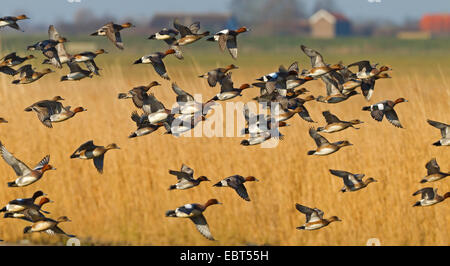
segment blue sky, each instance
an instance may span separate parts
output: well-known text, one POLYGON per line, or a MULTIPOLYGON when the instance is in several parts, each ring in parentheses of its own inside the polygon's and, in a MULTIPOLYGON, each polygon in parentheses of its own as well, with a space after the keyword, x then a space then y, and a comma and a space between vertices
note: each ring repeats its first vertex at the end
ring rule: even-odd
MULTIPOLYGON (((20 13, 25 13, 37 23, 41 23, 48 24, 53 23, 57 20, 72 20, 74 12, 80 8, 88 8, 98 15, 103 15, 108 14, 118 18, 135 17, 137 21, 144 21, 149 19, 154 13, 161 12, 225 12, 229 10, 230 0, 159 0, 155 1, 147 0, 40 0, 9 0, 2 4, 0 16, 13 15, 20 13)), ((443 12, 450 13, 450 0, 433 0, 429 1, 419 0, 334 0, 337 7, 346 15, 353 20, 377 20, 384 21, 388 20, 399 23, 403 22, 405 18, 420 18, 423 13, 443 12)), ((303 0, 305 10, 309 13, 314 4, 315 0, 303 0)))

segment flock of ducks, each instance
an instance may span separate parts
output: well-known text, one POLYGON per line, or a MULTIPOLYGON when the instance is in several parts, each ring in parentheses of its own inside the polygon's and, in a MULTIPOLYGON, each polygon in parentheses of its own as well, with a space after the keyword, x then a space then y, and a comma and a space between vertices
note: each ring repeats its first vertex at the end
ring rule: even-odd
MULTIPOLYGON (((136 108, 143 112, 132 111, 131 118, 138 128, 128 136, 132 138, 148 135, 162 127, 168 135, 178 136, 193 129, 199 122, 206 120, 210 110, 220 101, 227 101, 242 95, 248 88, 259 88, 259 94, 252 99, 262 105, 270 114, 254 114, 245 103, 243 113, 247 125, 240 133, 250 137, 240 142, 244 146, 257 145, 273 138, 284 139, 279 129, 289 125, 286 121, 297 115, 306 122, 315 123, 304 105, 313 101, 329 104, 341 103, 359 94, 356 89, 360 88, 362 94, 368 102, 373 97, 376 80, 392 77, 386 72, 392 70, 389 66, 373 64, 365 60, 346 65, 341 62, 327 65, 319 52, 301 44, 300 49, 311 61, 311 68, 300 70, 296 61, 287 68, 280 66, 277 71, 258 77, 256 82, 235 86, 232 79, 232 71, 240 68, 233 64, 209 71, 197 77, 205 79, 211 88, 220 85, 220 91, 212 98, 204 103, 196 101, 193 96, 173 82, 172 87, 177 101, 170 111, 150 90, 162 85, 154 80, 147 85, 139 86, 118 95, 118 99, 131 99, 136 108), (312 80, 320 80, 325 84, 326 95, 298 97, 309 92, 306 88, 296 88, 312 80), (352 72, 351 67, 357 67, 356 71, 352 72)), ((41 51, 45 58, 44 63, 60 69, 65 64, 69 67, 70 73, 61 77, 61 81, 71 81, 100 75, 99 69, 94 60, 99 55, 108 53, 103 49, 70 55, 63 45, 69 40, 60 36, 52 24, 48 31, 49 39, 41 41, 27 47, 28 51, 41 51), (84 63, 87 69, 82 69, 78 63, 84 63)), ((163 79, 170 80, 163 58, 172 54, 181 61, 184 57, 181 47, 191 44, 209 35, 208 31, 199 34, 200 22, 195 22, 188 26, 182 25, 176 18, 173 23, 174 29, 165 28, 147 38, 151 40, 162 40, 168 44, 167 51, 148 54, 136 60, 133 64, 151 64, 158 75, 163 79)), ((23 233, 42 232, 53 234, 61 234, 71 237, 58 227, 59 223, 71 221, 68 217, 62 216, 55 220, 44 216, 43 205, 50 201, 42 191, 38 191, 30 198, 13 200, 0 210, 6 218, 17 218, 33 223, 23 229, 23 233), (38 197, 42 197, 39 203, 34 204, 38 197)), ((327 125, 309 128, 309 134, 316 144, 316 149, 307 151, 307 155, 326 156, 352 145, 348 140, 330 141, 320 134, 337 132, 363 124, 359 119, 343 121, 326 109, 322 113, 327 125)), ((0 141, 0 153, 5 162, 12 167, 17 179, 8 183, 8 187, 21 187, 28 186, 40 180, 47 170, 56 170, 50 163, 50 155, 45 156, 35 167, 31 168, 11 154, 0 141)), ((60 103, 64 100, 60 95, 51 99, 39 101, 25 108, 26 112, 35 112, 40 122, 48 128, 52 128, 52 124, 70 119, 78 113, 88 111, 81 106, 73 109, 60 103)), ((0 72, 13 76, 20 74, 18 79, 13 80, 12 84, 29 84, 54 71, 48 68, 38 73, 29 63, 17 69, 12 68, 37 57, 30 55, 20 57, 14 51, 0 59, 0 72)), ((221 204, 217 199, 210 199, 205 204, 191 203, 166 212, 166 217, 190 218, 200 233, 209 240, 214 240, 203 213, 210 205, 221 204)), ((99 173, 103 173, 104 157, 107 151, 120 148, 114 143, 104 146, 96 146, 91 139, 78 147, 69 158, 92 159, 95 167, 99 173)), ((407 102, 403 97, 395 100, 384 100, 374 104, 362 107, 362 111, 369 111, 374 120, 381 122, 384 117, 395 127, 403 128, 395 108, 398 103, 407 102)), ((250 30, 244 26, 235 30, 225 29, 214 34, 206 41, 217 42, 221 51, 228 50, 232 58, 236 60, 238 55, 237 36, 250 30)), ((296 203, 295 208, 306 216, 306 222, 298 230, 315 230, 340 220, 336 215, 325 220, 324 212, 317 208, 312 208, 296 203)), ((170 186, 168 190, 182 190, 194 188, 204 181, 211 181, 205 176, 194 177, 194 170, 183 163, 180 170, 169 170, 169 174, 177 177, 177 183, 170 186)), ((344 184, 340 192, 352 192, 360 190, 377 181, 372 176, 363 180, 365 174, 355 174, 341 170, 329 169, 330 173, 342 179, 344 184)), ((231 187, 244 201, 251 201, 244 183, 259 180, 252 176, 232 175, 216 183, 214 187, 231 187)), ((131 23, 117 24, 110 22, 98 29, 92 36, 106 36, 120 51, 125 48, 119 31, 134 27, 131 23)), ((436 188, 426 187, 414 192, 413 197, 421 193, 422 199, 412 206, 429 206, 450 198, 450 192, 438 196, 436 188)), ((434 158, 426 164, 427 174, 420 183, 432 182, 446 178, 449 174, 442 171, 434 158)), ((450 146, 449 125, 428 119, 428 124, 441 130, 442 138, 432 144, 438 146, 450 146)), ((0 27, 8 26, 20 30, 17 21, 29 18, 25 15, 0 18, 0 27)), ((6 119, 0 118, 0 122, 7 123, 6 119)))

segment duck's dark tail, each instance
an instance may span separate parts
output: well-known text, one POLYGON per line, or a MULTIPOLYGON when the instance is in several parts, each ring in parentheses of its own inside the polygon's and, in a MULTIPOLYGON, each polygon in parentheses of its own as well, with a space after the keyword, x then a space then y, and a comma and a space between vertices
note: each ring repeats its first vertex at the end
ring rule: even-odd
POLYGON ((13 79, 12 84, 19 84, 20 80, 14 80, 13 79))
POLYGON ((421 206, 420 201, 417 201, 413 206, 413 207, 420 206, 421 206))
POLYGON ((176 185, 171 185, 169 188, 169 190, 171 190, 176 189, 176 185))
POLYGON ((301 227, 296 227, 296 229, 301 230, 305 230, 305 226, 299 226, 301 227))
POLYGON ((432 144, 435 146, 442 146, 441 142, 439 141, 441 140, 437 141, 434 143, 432 144))
POLYGON ((18 187, 18 186, 15 182, 15 181, 11 182, 6 183, 8 184, 8 187, 18 187))
POLYGON ((242 140, 240 144, 244 146, 249 146, 250 144, 248 140, 242 140))
POLYGON ((138 64, 142 63, 142 59, 141 58, 137 60, 132 64, 138 64))
POLYGON ((425 179, 423 179, 419 182, 422 183, 424 183, 429 182, 425 179))
POLYGON ((215 37, 211 37, 206 39, 208 41, 215 41, 214 38, 215 37))
POLYGON ((307 155, 312 155, 317 151, 313 150, 311 150, 307 152, 307 155))
POLYGON ((134 131, 132 134, 127 137, 129 138, 133 138, 137 137, 137 135, 134 131))
POLYGON ((80 156, 76 154, 73 154, 69 157, 72 158, 77 158, 80 156))
POLYGON ((167 216, 165 217, 176 217, 176 214, 174 210, 170 210, 166 211, 165 215, 167 216))
POLYGON ((150 39, 155 39, 156 37, 156 35, 154 34, 149 37, 147 38, 150 39))
POLYGON ((365 111, 370 111, 370 106, 365 106, 361 109, 365 111))
POLYGON ((319 127, 315 130, 318 132, 320 132, 324 130, 324 127, 319 127))
POLYGON ((0 212, 6 212, 6 210, 7 212, 6 207, 2 207, 4 208, 0 209, 0 212))
POLYGON ((64 81, 68 80, 68 77, 66 76, 62 76, 60 80, 60 81, 64 81))

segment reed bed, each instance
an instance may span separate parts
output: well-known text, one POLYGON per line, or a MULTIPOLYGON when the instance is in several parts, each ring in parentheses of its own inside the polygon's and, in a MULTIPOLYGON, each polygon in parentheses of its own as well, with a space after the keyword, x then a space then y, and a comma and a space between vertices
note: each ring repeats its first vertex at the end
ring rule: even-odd
MULTIPOLYGON (((369 104, 360 94, 342 103, 331 105, 313 101, 305 104, 316 123, 307 123, 296 116, 287 122, 291 125, 280 130, 286 136, 275 148, 265 149, 258 146, 245 147, 240 145, 241 137, 175 137, 163 134, 163 128, 148 136, 131 139, 126 138, 136 128, 129 116, 135 108, 131 101, 117 100, 117 93, 157 80, 163 85, 151 90, 169 109, 176 99, 168 81, 160 79, 149 65, 130 65, 140 54, 113 53, 98 59, 102 76, 75 82, 60 82, 59 77, 69 70, 59 70, 30 85, 12 85, 10 76, 0 75, 0 115, 10 122, 0 125, 0 141, 22 161, 32 166, 47 154, 51 154, 51 162, 58 170, 47 172, 40 181, 24 188, 8 188, 5 183, 15 179, 14 171, 1 159, 0 166, 3 184, 0 188, 0 203, 5 204, 12 199, 29 197, 37 190, 42 190, 55 202, 45 206, 53 219, 66 214, 73 222, 60 225, 66 232, 77 235, 82 244, 146 245, 365 245, 369 238, 378 238, 382 245, 448 245, 450 241, 450 206, 447 201, 427 208, 412 208, 413 203, 420 198, 411 196, 414 191, 426 186, 437 187, 442 194, 450 190, 449 178, 428 184, 418 183, 426 173, 425 163, 435 156, 443 171, 450 171, 450 152, 447 147, 436 147, 430 144, 440 138, 440 132, 427 124, 426 118, 449 123, 450 58, 389 54, 378 57, 346 53, 323 53, 328 62, 341 59, 346 63, 366 57, 393 66, 392 79, 377 81, 375 92, 370 104, 387 99, 406 98, 409 102, 397 105, 396 110, 405 129, 395 128, 386 121, 376 122, 361 107, 369 104), (315 148, 315 144, 308 134, 309 127, 325 125, 321 112, 329 110, 343 120, 359 119, 364 121, 359 130, 350 129, 332 134, 324 134, 330 141, 349 140, 353 145, 326 157, 307 156, 307 151, 315 148), (22 109, 39 100, 49 99, 56 95, 65 97, 64 105, 81 106, 89 109, 67 121, 55 124, 53 129, 45 128, 33 113, 26 113, 22 109), (205 212, 212 234, 218 241, 208 241, 199 234, 191 221, 164 217, 165 211, 189 203, 203 203, 211 198, 216 198, 224 204, 209 207, 205 212), (91 161, 70 159, 70 155, 80 144, 92 139, 97 146, 116 142, 122 149, 109 151, 105 156, 104 173, 99 175, 91 161), (325 211, 325 217, 336 215, 342 220, 320 230, 308 232, 295 230, 305 221, 305 216, 295 209, 295 202, 325 211), (178 169, 183 162, 195 170, 195 176, 204 175, 213 181, 185 191, 169 191, 168 187, 177 179, 167 173, 169 169, 178 169), (379 180, 360 191, 341 194, 342 180, 330 174, 328 169, 337 169, 364 174, 379 180), (261 181, 245 184, 252 201, 243 201, 232 189, 212 187, 215 182, 233 174, 252 175, 261 181)), ((211 88, 197 76, 215 67, 233 63, 241 68, 233 71, 235 85, 250 82, 262 75, 273 71, 281 64, 288 65, 297 59, 302 67, 309 67, 309 59, 298 50, 290 54, 280 51, 268 55, 266 51, 248 55, 251 51, 244 47, 237 62, 232 62, 228 54, 221 54, 216 46, 214 52, 204 55, 187 49, 184 63, 172 57, 165 60, 171 79, 190 94, 202 94, 204 100, 212 98, 220 88, 211 88)), ((15 219, 0 219, 0 238, 12 243, 27 239, 36 244, 56 244, 65 239, 43 234, 23 235, 23 228, 29 223, 15 219)), ((313 81, 304 85, 314 96, 325 94, 322 81, 313 81)), ((248 102, 259 93, 258 88, 250 88, 233 101, 248 102)))

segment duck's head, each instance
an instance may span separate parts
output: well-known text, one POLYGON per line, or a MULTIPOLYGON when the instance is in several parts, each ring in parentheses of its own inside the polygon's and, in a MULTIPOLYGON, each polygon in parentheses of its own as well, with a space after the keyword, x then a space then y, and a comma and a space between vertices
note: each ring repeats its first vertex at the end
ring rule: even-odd
POLYGON ((240 90, 248 89, 248 88, 252 87, 250 84, 246 83, 244 85, 243 83, 240 87, 240 90))
POLYGON ((68 40, 64 37, 62 37, 58 39, 58 42, 61 43, 68 42, 68 40))
POLYGON ((111 149, 120 149, 120 148, 117 144, 113 143, 109 144, 106 146, 106 149, 110 150, 111 149))
POLYGON ((382 66, 381 66, 379 70, 380 72, 392 70, 393 69, 388 66, 384 65, 382 66))
POLYGON ((245 176, 245 181, 256 181, 254 182, 260 181, 253 176, 247 176, 246 178, 245 176))
POLYGON ((29 19, 29 17, 28 17, 24 14, 17 16, 16 19, 19 20, 29 19))
POLYGON ((236 65, 232 64, 228 65, 226 68, 227 70, 238 69, 238 67, 236 65))
POLYGON ((54 72, 52 69, 48 68, 46 69, 45 69, 41 72, 44 74, 48 74, 54 72))
POLYGON ((354 120, 349 121, 352 125, 356 125, 358 124, 365 123, 363 122, 358 119, 354 119, 354 120))
POLYGON ((164 56, 171 54, 173 54, 177 52, 173 49, 167 49, 169 50, 165 51, 164 56))
POLYGON ((133 23, 128 22, 121 25, 124 29, 125 28, 135 27, 135 25, 131 24, 133 23))
POLYGON ((103 49, 99 49, 94 53, 98 55, 99 54, 107 54, 108 52, 102 48, 103 49))
POLYGON ((242 27, 241 27, 235 31, 238 33, 242 33, 245 32, 250 31, 250 29, 244 26, 242 27))
POLYGON ((72 111, 75 113, 84 112, 82 111, 86 111, 88 110, 82 107, 77 107, 72 111))
POLYGON ((310 101, 315 99, 316 98, 312 95, 307 96, 304 100, 305 101, 310 101))
POLYGON ((282 127, 289 126, 289 124, 287 122, 283 121, 278 121, 277 124, 278 127, 282 127))
POLYGON ((162 85, 156 81, 152 81, 148 86, 148 88, 153 88, 151 87, 162 85))
POLYGON ((8 123, 8 121, 1 117, 0 118, 0 123, 8 123))
POLYGON ((409 102, 404 98, 399 98, 395 100, 394 104, 396 104, 404 102, 409 102))
POLYGON ((209 199, 205 204, 205 208, 211 205, 219 204, 223 204, 216 199, 209 199))
POLYGON ((43 199, 42 197, 39 203, 40 206, 42 206, 47 203, 51 203, 54 201, 52 201, 48 198, 47 197, 43 197, 43 199))
POLYGON ((46 164, 41 168, 41 172, 44 172, 50 170, 56 170, 56 168, 55 168, 51 165, 50 164, 46 164))
POLYGON ((343 64, 339 63, 337 64, 331 65, 330 68, 336 70, 340 70, 344 69, 345 66, 343 64))
POLYGON ((448 192, 443 195, 444 201, 446 198, 450 198, 450 192, 448 192))
POLYGON ((205 176, 201 176, 196 179, 199 181, 211 181, 205 176))
POLYGON ((369 177, 366 181, 367 185, 368 183, 377 182, 377 180, 373 179, 375 178, 369 177))
POLYGON ((57 221, 58 222, 71 222, 71 220, 66 216, 62 216, 58 218, 57 221))
POLYGON ((345 140, 338 143, 339 148, 340 147, 349 146, 354 145, 349 142, 350 141, 345 140))
POLYGON ((341 221, 343 220, 340 220, 337 216, 333 216, 328 219, 328 220, 331 224, 331 222, 341 221))
POLYGON ((378 78, 391 78, 391 77, 388 73, 384 72, 379 74, 375 77, 378 78))
POLYGON ((52 99, 52 101, 61 101, 65 99, 60 96, 54 96, 52 99))

